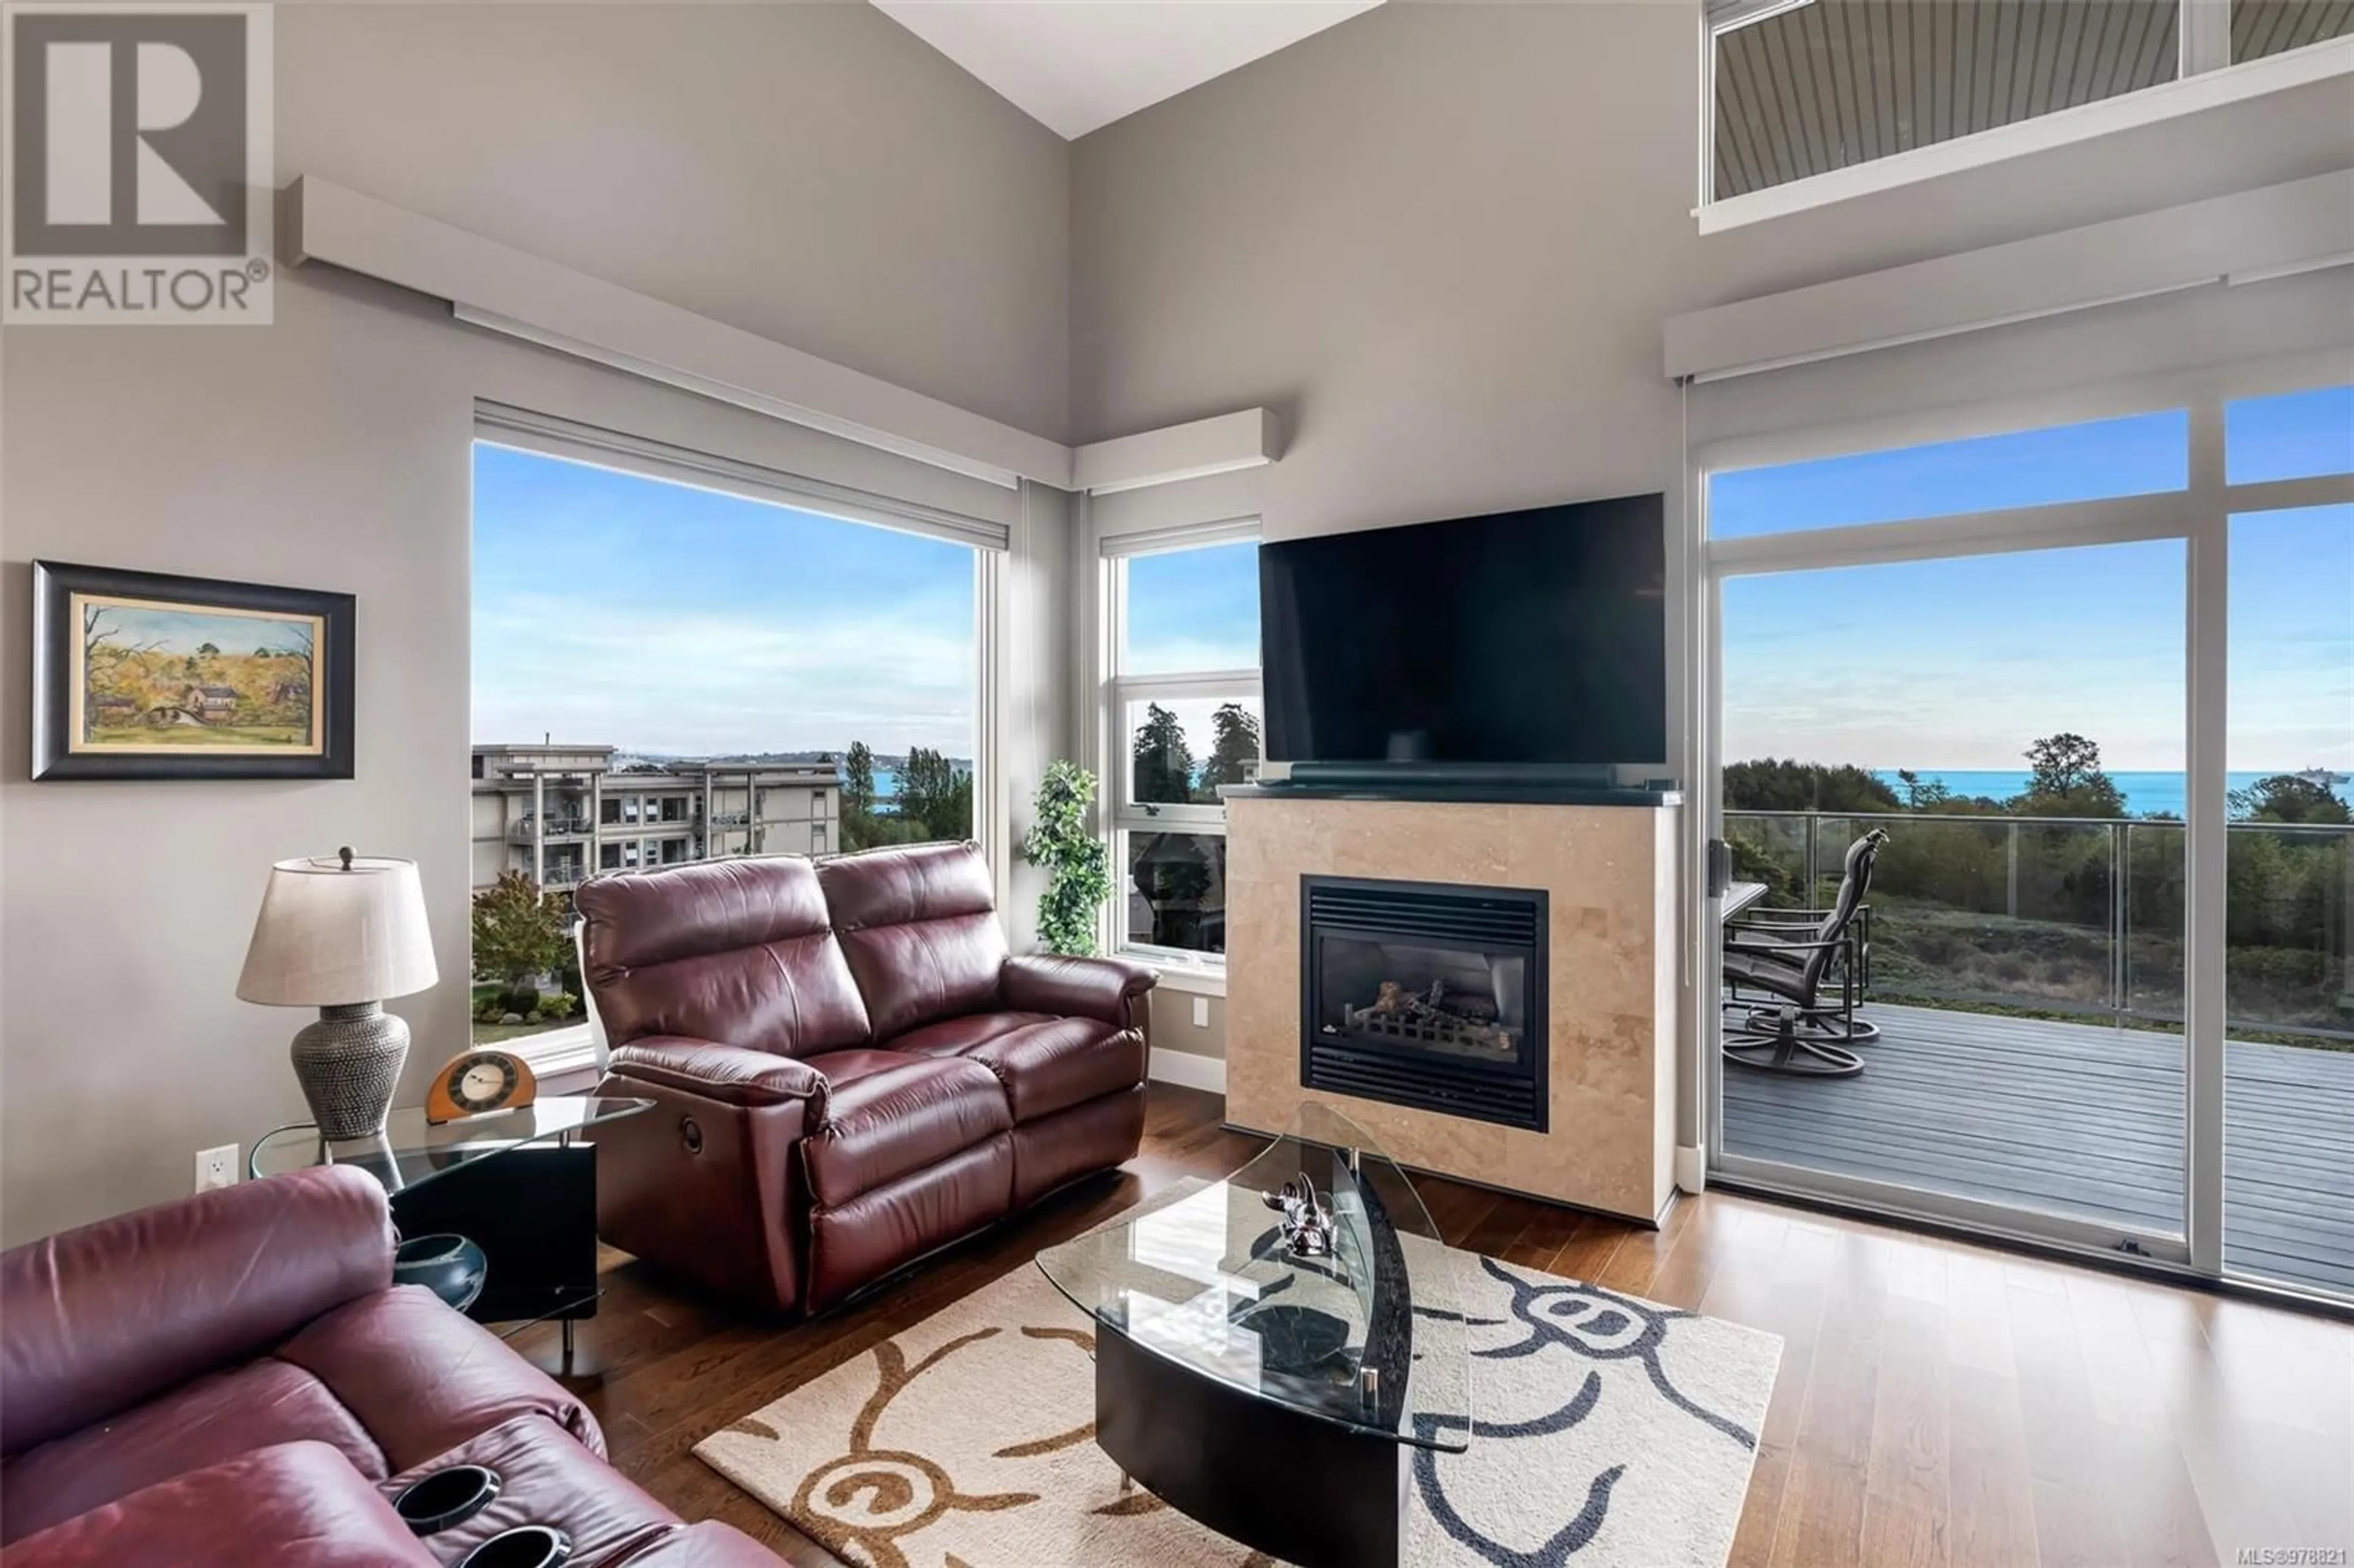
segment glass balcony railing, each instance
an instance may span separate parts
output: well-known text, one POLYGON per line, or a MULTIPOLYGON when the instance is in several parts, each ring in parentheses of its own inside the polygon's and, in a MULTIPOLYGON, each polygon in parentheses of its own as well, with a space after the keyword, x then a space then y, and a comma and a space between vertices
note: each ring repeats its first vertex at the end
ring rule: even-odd
MULTIPOLYGON (((1724 816, 1735 879, 1766 883, 1770 906, 1828 907, 1850 842, 1875 827, 1889 832, 1872 885, 1873 1000, 2179 1027, 2183 1020, 2187 833, 2180 821, 1911 812, 1875 814, 1734 811, 1724 816)), ((2233 821, 2227 832, 2226 1007, 2232 1038, 2272 1037, 2310 1044, 2354 1044, 2354 948, 2348 917, 2354 906, 2354 826, 2233 821)))

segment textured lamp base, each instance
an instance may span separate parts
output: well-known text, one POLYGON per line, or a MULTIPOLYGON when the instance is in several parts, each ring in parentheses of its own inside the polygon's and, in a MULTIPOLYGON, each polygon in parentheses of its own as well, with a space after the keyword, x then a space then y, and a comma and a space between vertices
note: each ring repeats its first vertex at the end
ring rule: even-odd
POLYGON ((320 1019, 299 1031, 290 1052, 294 1072, 323 1138, 333 1140, 368 1137, 383 1131, 408 1048, 410 1033, 405 1020, 385 1012, 378 1001, 322 1007, 320 1019))

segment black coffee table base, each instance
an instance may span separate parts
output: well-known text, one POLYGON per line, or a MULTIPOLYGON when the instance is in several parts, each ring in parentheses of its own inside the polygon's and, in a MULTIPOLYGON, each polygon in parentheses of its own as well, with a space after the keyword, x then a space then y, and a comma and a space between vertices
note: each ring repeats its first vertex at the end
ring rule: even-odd
POLYGON ((1397 1441, 1358 1432, 1266 1398, 1247 1394, 1136 1345, 1123 1333, 1098 1323, 1095 1365, 1097 1444, 1129 1478, 1175 1510, 1247 1546, 1306 1568, 1394 1568, 1399 1562, 1410 1475, 1408 1449, 1397 1441))

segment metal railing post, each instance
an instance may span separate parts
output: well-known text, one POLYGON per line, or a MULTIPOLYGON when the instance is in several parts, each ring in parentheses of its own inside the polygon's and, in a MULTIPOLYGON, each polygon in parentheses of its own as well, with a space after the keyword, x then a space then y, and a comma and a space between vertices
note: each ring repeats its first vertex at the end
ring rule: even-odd
POLYGON ((2016 818, 2008 821, 2007 843, 2007 916, 2015 920, 2019 915, 2019 823, 2016 818))
POLYGON ((2107 833, 2110 844, 2110 929, 2112 947, 2112 961, 2110 1009, 2114 1019, 2123 1017, 2126 989, 2126 863, 2122 845, 2124 823, 2111 822, 2107 833))

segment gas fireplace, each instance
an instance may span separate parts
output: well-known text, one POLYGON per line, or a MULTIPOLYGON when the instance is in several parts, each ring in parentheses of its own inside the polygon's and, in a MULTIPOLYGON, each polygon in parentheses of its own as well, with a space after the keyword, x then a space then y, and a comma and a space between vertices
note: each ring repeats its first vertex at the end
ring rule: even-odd
POLYGON ((1546 1041, 1547 895, 1543 891, 1320 876, 1302 876, 1301 1086, 1543 1132, 1547 1128, 1546 1041))

